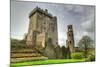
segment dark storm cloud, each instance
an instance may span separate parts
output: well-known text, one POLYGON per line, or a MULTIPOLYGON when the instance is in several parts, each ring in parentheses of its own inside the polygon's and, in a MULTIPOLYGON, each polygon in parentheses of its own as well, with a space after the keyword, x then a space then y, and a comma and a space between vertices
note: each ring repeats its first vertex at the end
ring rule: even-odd
POLYGON ((82 26, 84 30, 85 31, 86 31, 90 33, 94 33, 95 29, 94 30, 95 26, 94 21, 95 23, 94 19, 90 19, 92 20, 87 20, 86 22, 82 23, 81 27, 82 26))

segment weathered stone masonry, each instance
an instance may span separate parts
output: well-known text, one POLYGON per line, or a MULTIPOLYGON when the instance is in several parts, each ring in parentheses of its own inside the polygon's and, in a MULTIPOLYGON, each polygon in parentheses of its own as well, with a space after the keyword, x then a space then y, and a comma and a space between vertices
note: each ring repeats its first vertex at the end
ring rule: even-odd
POLYGON ((56 16, 52 16, 50 13, 49 14, 47 9, 44 10, 38 7, 34 8, 36 9, 33 9, 29 15, 29 26, 26 42, 26 44, 33 47, 34 49, 36 47, 45 48, 42 53, 45 55, 43 56, 49 57, 47 58, 54 59, 61 58, 61 51, 58 44, 58 36, 57 21, 57 17, 56 16))
POLYGON ((50 13, 49 14, 47 9, 44 10, 37 7, 34 9, 33 10, 29 15, 29 20, 30 18, 29 23, 29 27, 27 37, 27 43, 26 41, 27 45, 34 45, 32 46, 41 45, 43 47, 45 47, 45 43, 49 38, 52 39, 52 42, 55 47, 56 47, 58 43, 58 39, 57 24, 57 20, 56 16, 52 16, 50 13))
POLYGON ((73 29, 72 25, 68 25, 68 29, 67 36, 67 47, 71 53, 74 53, 75 52, 74 39, 73 29))

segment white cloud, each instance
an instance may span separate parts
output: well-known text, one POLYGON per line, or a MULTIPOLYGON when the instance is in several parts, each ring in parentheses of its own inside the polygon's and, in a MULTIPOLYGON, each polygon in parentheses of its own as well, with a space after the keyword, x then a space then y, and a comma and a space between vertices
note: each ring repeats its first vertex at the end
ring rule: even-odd
POLYGON ((22 36, 17 36, 11 35, 11 38, 21 40, 25 37, 22 36))

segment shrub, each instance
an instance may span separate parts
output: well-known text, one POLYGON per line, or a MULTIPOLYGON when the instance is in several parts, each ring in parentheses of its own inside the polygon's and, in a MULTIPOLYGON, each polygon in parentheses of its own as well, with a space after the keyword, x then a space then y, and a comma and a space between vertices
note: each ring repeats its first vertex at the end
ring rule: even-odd
POLYGON ((83 53, 79 52, 75 53, 72 53, 71 56, 72 59, 80 59, 84 58, 83 53))
POLYGON ((89 55, 87 59, 87 61, 95 61, 95 55, 89 55))
POLYGON ((87 61, 95 61, 95 50, 92 50, 88 52, 87 61))

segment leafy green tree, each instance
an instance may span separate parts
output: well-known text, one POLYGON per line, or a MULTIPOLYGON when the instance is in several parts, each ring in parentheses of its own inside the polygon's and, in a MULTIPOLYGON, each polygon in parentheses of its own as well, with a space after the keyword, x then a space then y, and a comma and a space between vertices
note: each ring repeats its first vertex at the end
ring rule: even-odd
POLYGON ((83 36, 80 41, 79 40, 78 46, 82 52, 83 51, 85 54, 85 58, 87 58, 88 52, 89 49, 94 47, 93 46, 92 43, 93 45, 93 40, 88 36, 83 36))

